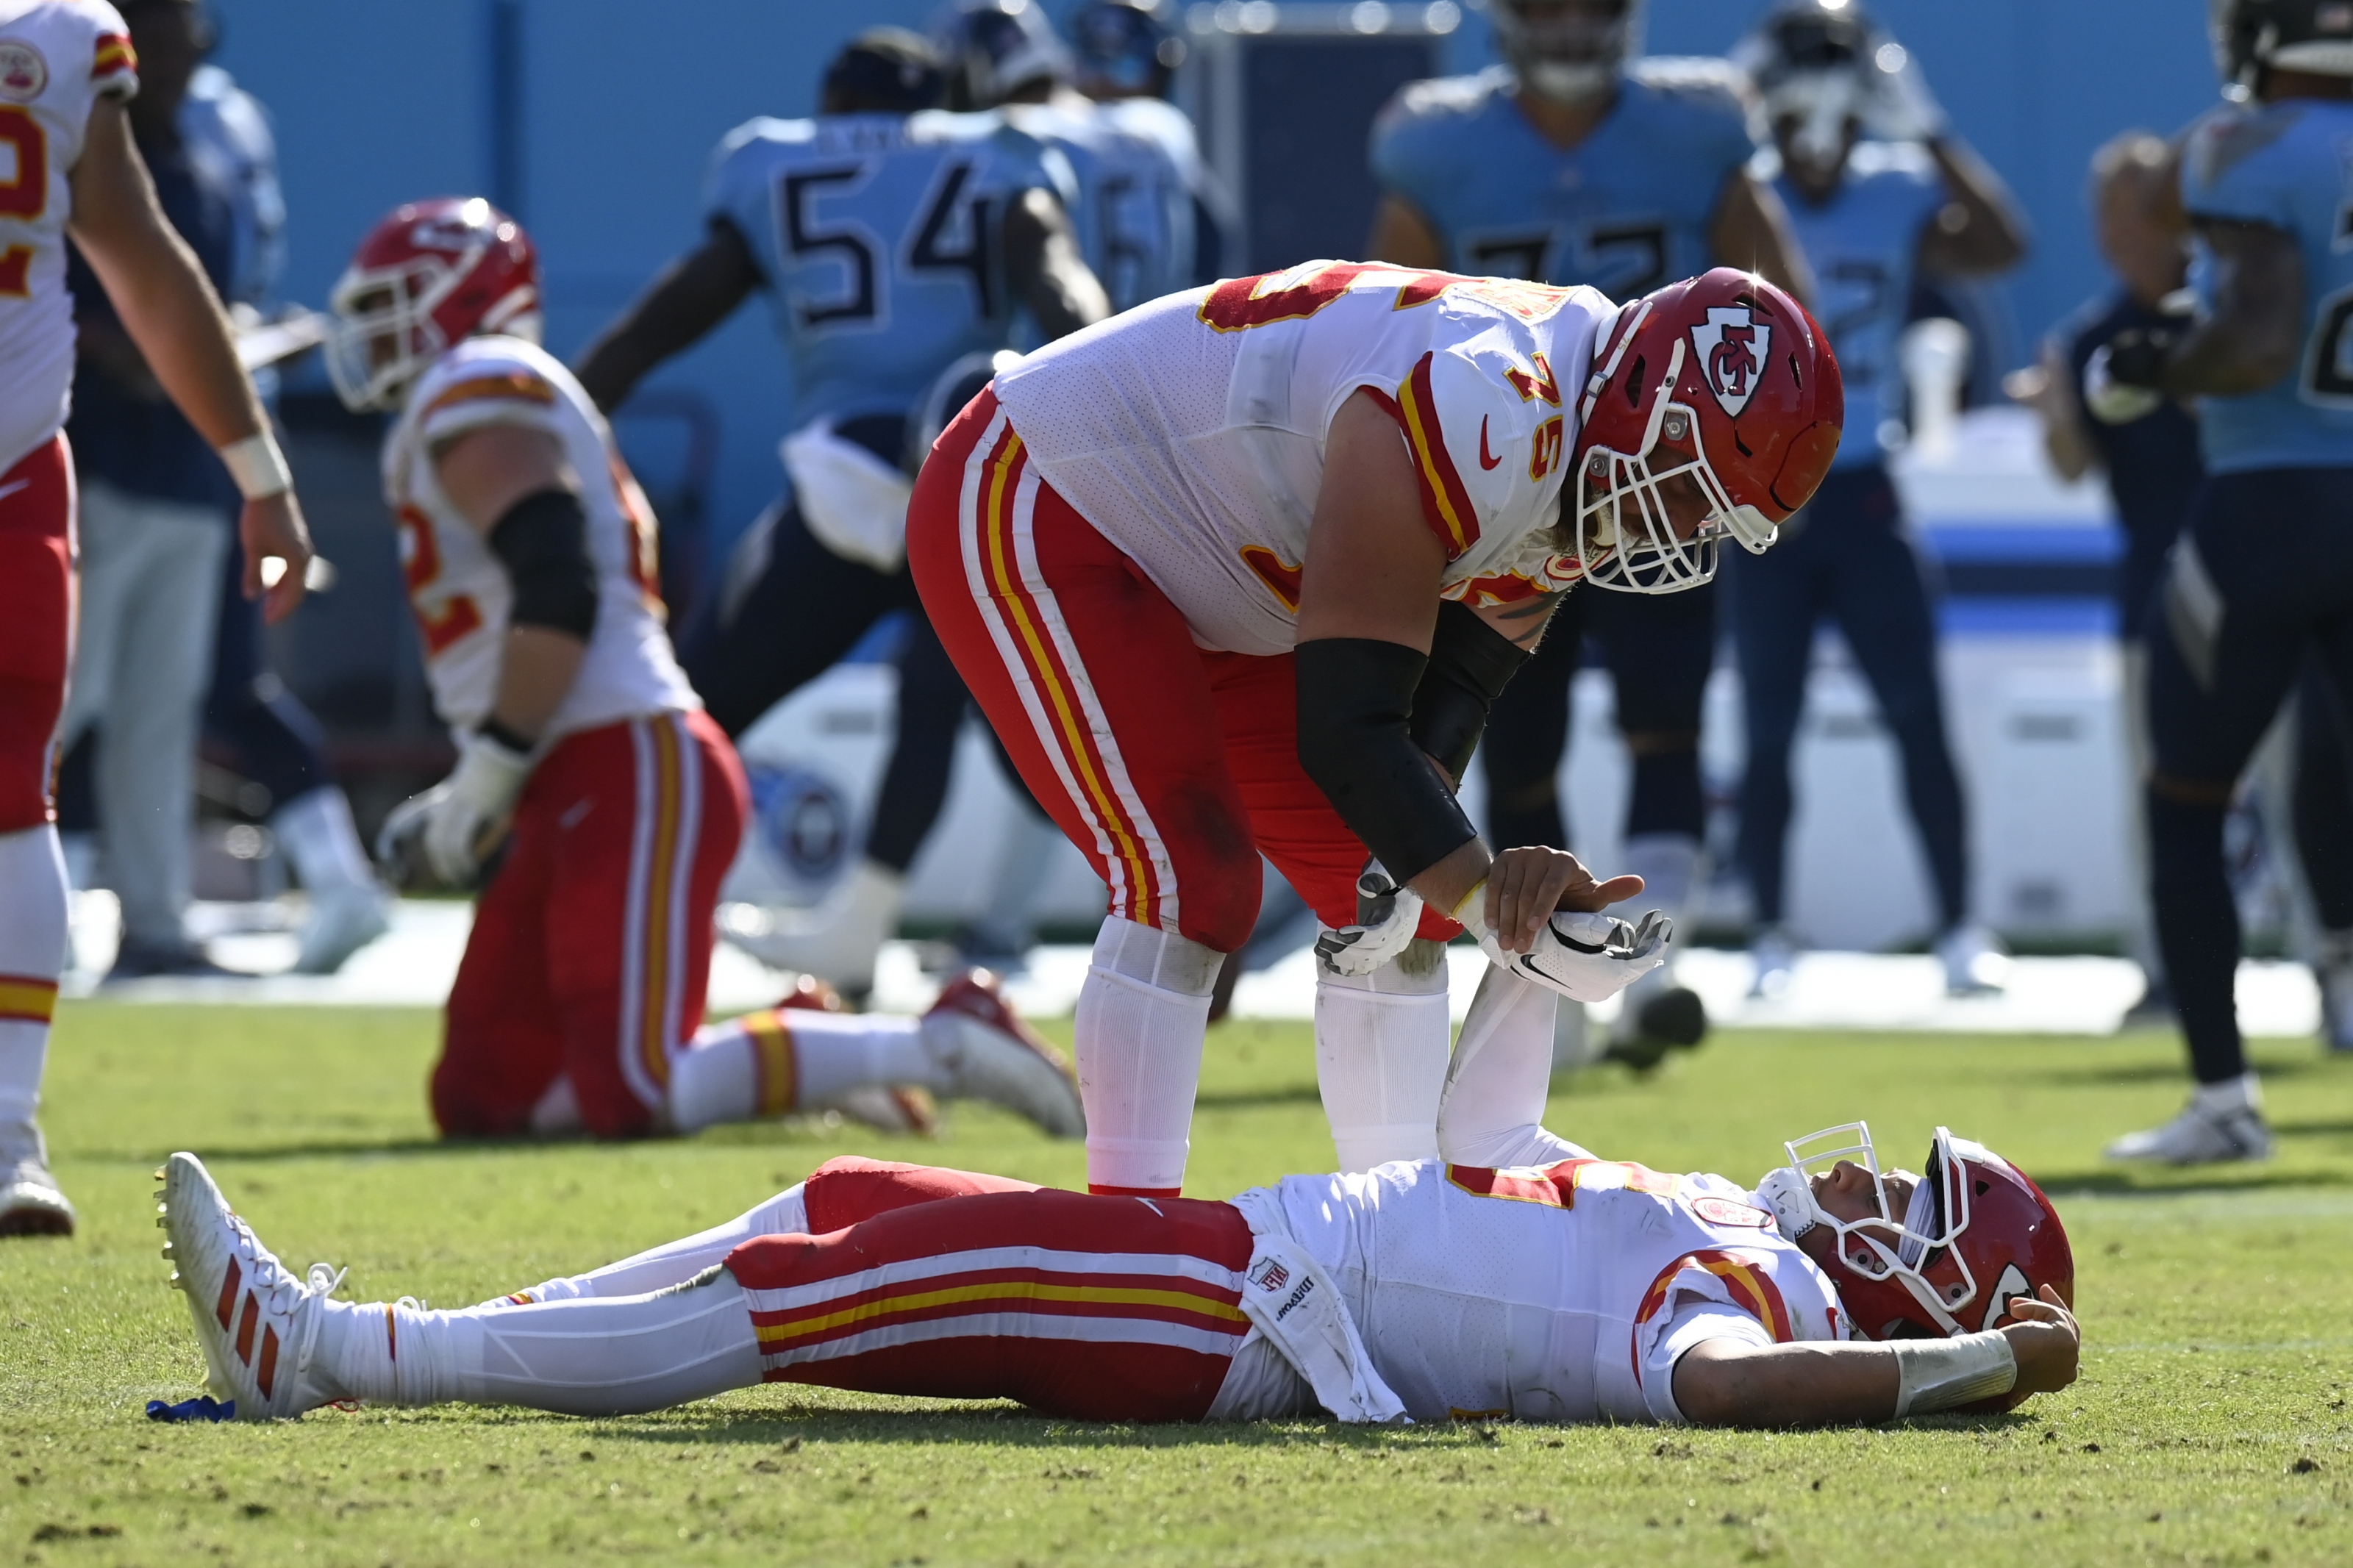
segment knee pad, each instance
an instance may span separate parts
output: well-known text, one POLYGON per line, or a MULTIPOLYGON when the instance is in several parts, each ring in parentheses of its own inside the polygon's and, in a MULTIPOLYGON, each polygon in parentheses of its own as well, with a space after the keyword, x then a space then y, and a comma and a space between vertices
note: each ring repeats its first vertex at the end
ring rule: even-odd
POLYGON ((1211 992, 1227 952, 1184 936, 1113 915, 1106 918, 1094 944, 1092 961, 1094 967, 1155 989, 1188 996, 1207 997, 1211 992))
POLYGON ((826 1235, 889 1211, 942 1200, 988 1193, 1036 1191, 1036 1184, 992 1175, 849 1156, 827 1162, 808 1178, 803 1192, 810 1235, 826 1235))

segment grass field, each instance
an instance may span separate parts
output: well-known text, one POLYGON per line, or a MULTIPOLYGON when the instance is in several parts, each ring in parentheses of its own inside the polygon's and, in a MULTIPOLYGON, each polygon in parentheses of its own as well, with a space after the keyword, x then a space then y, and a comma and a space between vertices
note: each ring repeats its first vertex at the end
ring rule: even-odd
MULTIPOLYGON (((1613 1156, 1755 1178, 1786 1137, 1861 1114, 1910 1163, 1937 1120, 1997 1144, 2053 1191, 2075 1239, 2087 1355, 2083 1381, 2009 1417, 1771 1436, 1483 1426, 1369 1431, 1316 1424, 1176 1430, 1069 1425, 991 1407, 762 1388, 656 1416, 590 1423, 516 1412, 321 1414, 281 1426, 163 1427, 142 1419, 143 1400, 197 1393, 202 1365, 152 1227, 151 1167, 172 1148, 194 1148, 287 1262, 351 1264, 346 1294, 459 1304, 596 1263, 731 1215, 835 1154, 858 1150, 1077 1184, 1081 1154, 988 1111, 959 1110, 944 1141, 925 1146, 815 1126, 758 1127, 636 1147, 442 1147, 431 1140, 420 1085, 437 1035, 431 1014, 67 1005, 51 1062, 48 1123, 59 1173, 84 1213, 78 1239, 0 1245, 0 1563, 322 1563, 366 1564, 632 1559, 761 1563, 1887 1563, 1925 1552, 1967 1563, 2353 1563, 2353 1068, 2294 1041, 2262 1047, 2282 1152, 2270 1166, 2213 1173, 2127 1175, 2097 1161, 2105 1137, 2170 1113, 2182 1092, 2175 1045, 2155 1035, 2104 1041, 1725 1035, 1645 1082, 1606 1068, 1565 1086, 1551 1124, 1613 1156)), ((1212 1035, 1189 1188, 1205 1196, 1330 1163, 1304 1026, 1233 1025, 1212 1035)))

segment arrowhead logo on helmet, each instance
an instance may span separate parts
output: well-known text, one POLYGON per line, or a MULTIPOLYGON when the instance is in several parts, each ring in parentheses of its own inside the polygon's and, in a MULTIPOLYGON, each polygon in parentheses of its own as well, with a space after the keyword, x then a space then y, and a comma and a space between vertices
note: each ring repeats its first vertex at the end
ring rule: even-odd
POLYGON ((1705 321, 1690 328, 1691 338, 1715 399, 1727 416, 1736 418, 1746 407, 1769 363, 1772 328, 1746 306, 1708 307, 1705 321))

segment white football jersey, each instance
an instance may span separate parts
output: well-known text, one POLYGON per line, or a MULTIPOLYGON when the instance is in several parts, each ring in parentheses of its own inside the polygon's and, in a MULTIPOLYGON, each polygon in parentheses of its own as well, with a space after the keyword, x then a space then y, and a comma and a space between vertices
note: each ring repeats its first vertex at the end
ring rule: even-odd
POLYGON ((1681 1420, 1670 1386, 1673 1360, 1696 1342, 1727 1338, 1757 1344, 1845 1338, 1848 1326, 1831 1279, 1778 1230, 1774 1217, 1751 1192, 1720 1176, 1656 1173, 1641 1165, 1580 1158, 1539 1169, 1493 1171, 1428 1162, 1387 1163, 1367 1173, 1294 1176, 1236 1200, 1247 1212, 1263 1197, 1279 1204, 1293 1236, 1332 1274, 1379 1373, 1419 1422, 1476 1415, 1549 1422, 1681 1420))
POLYGON ((512 594, 509 576, 486 539, 448 502, 437 482, 432 453, 454 437, 488 425, 511 424, 545 430, 556 437, 583 488, 588 552, 596 570, 599 606, 584 664, 546 731, 547 739, 637 716, 702 707, 674 659, 659 591, 656 522, 649 506, 618 453, 606 420, 563 363, 536 345, 510 336, 468 338, 446 353, 411 385, 383 447, 385 490, 399 528, 405 576, 438 712, 448 724, 466 731, 478 727, 492 710, 512 594))
POLYGON ((136 90, 135 58, 121 16, 102 0, 0 0, 0 472, 59 431, 69 412, 76 340, 71 298, 67 289, 66 227, 70 216, 69 173, 80 156, 91 108, 100 97, 130 98, 136 90))
POLYGON ((995 380, 997 395, 1041 475, 1104 536, 1130 555, 1181 611, 1201 647, 1253 655, 1281 654, 1293 647, 1299 586, 1332 418, 1360 388, 1377 395, 1397 417, 1418 470, 1423 511, 1447 549, 1442 593, 1475 605, 1565 588, 1582 575, 1556 528, 1565 467, 1574 451, 1576 409, 1598 337, 1618 309, 1598 291, 1320 260, 1166 297, 1053 342, 995 380))

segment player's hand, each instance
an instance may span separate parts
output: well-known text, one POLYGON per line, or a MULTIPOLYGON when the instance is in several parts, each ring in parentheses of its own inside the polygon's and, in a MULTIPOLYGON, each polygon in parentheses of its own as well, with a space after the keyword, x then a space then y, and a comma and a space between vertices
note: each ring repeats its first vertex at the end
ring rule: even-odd
POLYGON ((2017 1380, 2010 1393, 2013 1400, 2034 1393, 2055 1392, 2071 1384, 2078 1375, 2081 1330, 2053 1288, 2046 1284, 2040 1289, 2040 1299, 2017 1298, 2010 1302, 2007 1317, 1999 1331, 2009 1340, 2017 1365, 2017 1380))
POLYGON ((1391 877, 1376 858, 1368 859, 1356 880, 1356 920, 1355 924, 1320 933, 1314 946, 1320 964, 1332 974, 1355 977, 1367 975, 1405 951, 1418 929, 1425 900, 1391 877))
POLYGON ((1592 912, 1640 893, 1645 886, 1641 878, 1627 874, 1599 881, 1573 854, 1544 847, 1521 847, 1504 850, 1488 869, 1483 917, 1498 945, 1507 952, 1529 952, 1547 920, 1559 910, 1592 912))
POLYGON ((2163 402, 2161 384, 2174 336, 2168 329, 2130 328, 2094 350, 2086 363, 2084 379, 2084 405, 2097 419, 2111 426, 2130 423, 2153 413, 2163 402))
POLYGON ((262 599, 265 621, 275 625, 294 610, 305 596, 313 551, 298 500, 291 491, 245 502, 240 517, 239 534, 245 555, 243 591, 247 600, 262 599), (265 573, 264 563, 274 560, 280 565, 274 577, 265 573))
POLYGON ((1664 962, 1673 928, 1670 918, 1653 910, 1637 925, 1599 913, 1578 911, 1559 912, 1545 921, 1525 952, 1505 952, 1491 931, 1480 933, 1480 948, 1496 966, 1581 1003, 1598 1003, 1615 995, 1664 962))
POLYGON ((458 765, 442 783, 402 804, 388 816, 378 837, 377 855, 389 878, 400 886, 432 885, 461 890, 473 887, 483 866, 504 838, 513 803, 530 772, 530 756, 477 734, 464 738, 458 765))
POLYGON ((1891 40, 1882 42, 1872 53, 1865 120, 1870 135, 1887 141, 1929 142, 1946 134, 1949 127, 1947 117, 1926 81, 1915 55, 1891 40))

